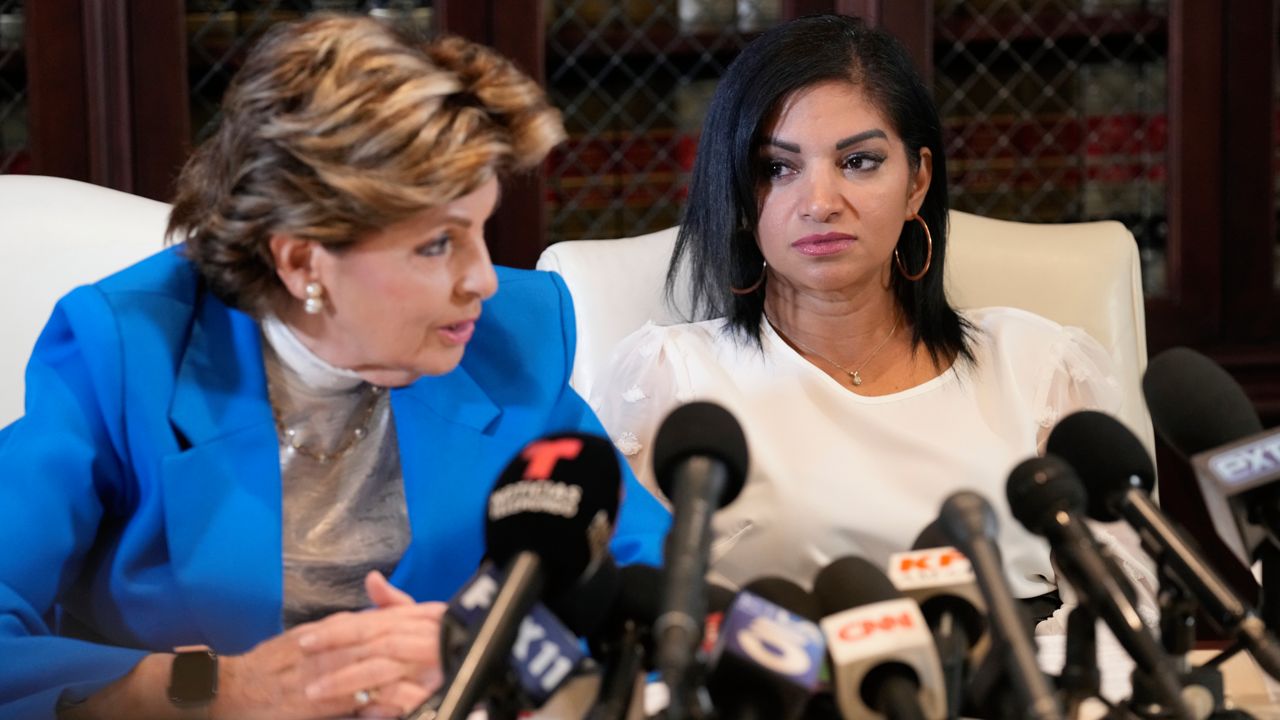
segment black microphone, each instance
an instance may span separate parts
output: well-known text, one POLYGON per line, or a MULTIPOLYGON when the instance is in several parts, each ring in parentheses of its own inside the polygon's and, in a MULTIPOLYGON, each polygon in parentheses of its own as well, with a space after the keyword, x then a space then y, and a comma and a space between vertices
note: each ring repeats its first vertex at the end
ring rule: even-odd
POLYGON ((482 697, 515 643, 524 619, 539 598, 545 597, 549 604, 561 601, 608 560, 608 546, 616 519, 620 493, 621 473, 612 444, 604 438, 576 433, 544 436, 528 445, 505 467, 489 497, 485 530, 487 556, 506 573, 457 671, 439 694, 409 715, 409 720, 461 720, 482 697))
POLYGON ((641 678, 651 656, 651 640, 650 629, 660 612, 661 598, 662 571, 655 567, 643 565, 631 565, 621 569, 619 589, 611 611, 600 632, 590 638, 591 653, 604 664, 605 668, 596 702, 587 716, 587 720, 625 720, 635 698, 637 683, 641 678))
POLYGON ((792 613, 816 623, 821 617, 821 609, 815 597, 795 582, 778 576, 765 576, 752 579, 743 589, 792 613))
POLYGON ((949 718, 956 718, 960 715, 971 665, 980 661, 979 642, 986 651, 986 604, 977 585, 971 565, 965 556, 947 540, 935 520, 920 533, 911 551, 891 554, 887 570, 888 576, 898 590, 918 603, 932 632, 942 666, 949 718))
POLYGON ((959 491, 949 496, 941 507, 938 522, 941 529, 969 560, 978 584, 989 610, 990 625, 996 644, 988 657, 994 660, 1003 649, 1004 673, 1012 681, 1019 703, 1027 716, 1041 720, 1061 720, 1063 716, 1048 679, 1038 666, 1036 648, 1022 610, 1010 589, 996 542, 998 531, 996 515, 988 502, 979 494, 969 491, 959 491))
POLYGON ((706 613, 705 582, 712 536, 710 522, 714 512, 737 497, 746 478, 748 457, 745 438, 737 421, 727 410, 710 402, 696 402, 677 407, 663 422, 654 441, 654 469, 659 486, 672 503, 673 520, 666 542, 663 611, 655 623, 657 665, 672 697, 667 713, 672 720, 684 717, 692 688, 691 675, 706 613))
MULTIPOLYGON (((591 652, 605 667, 598 696, 586 720, 626 719, 636 696, 636 682, 643 679, 643 672, 654 668, 654 649, 651 629, 661 611, 663 571, 652 566, 633 565, 622 568, 616 599, 600 628, 588 637, 591 652)), ((735 596, 734 592, 714 583, 708 583, 705 590, 708 606, 702 652, 709 655, 714 648, 724 613, 729 607, 735 596)))
POLYGON ((1110 522, 1123 519, 1137 531, 1145 551, 1191 592, 1219 633, 1241 641, 1268 674, 1280 680, 1280 652, 1256 611, 1241 599, 1207 562, 1181 530, 1170 521, 1148 495, 1155 482, 1155 468, 1143 444, 1119 421, 1105 414, 1093 411, 1080 411, 1065 418, 1052 430, 1048 439, 1048 450, 1067 461, 1083 481, 1088 493, 1087 513, 1095 520, 1110 522))
POLYGON ((1197 477, 1206 509, 1219 536, 1247 567, 1254 562, 1269 539, 1273 553, 1280 550, 1280 429, 1264 430, 1251 401, 1237 382, 1216 362, 1188 348, 1172 348, 1152 359, 1143 377, 1143 391, 1157 432, 1174 450, 1190 460, 1197 477))
POLYGON ((824 614, 820 624, 828 644, 834 695, 844 717, 939 718, 946 713, 946 704, 941 669, 931 633, 917 604, 901 594, 879 568, 862 558, 850 556, 836 560, 821 570, 815 579, 814 594, 824 614))
POLYGON ((1184 718, 1194 717, 1181 695, 1181 682, 1172 662, 1142 620, 1122 581, 1123 574, 1110 555, 1104 553, 1081 517, 1087 502, 1084 488, 1069 465, 1056 456, 1048 455, 1023 461, 1011 472, 1007 486, 1008 501, 1013 514, 1027 529, 1048 539, 1060 570, 1079 593, 1083 603, 1089 605, 1107 624, 1169 709, 1184 718))
MULTIPOLYGON (((565 625, 580 622, 580 618, 558 616, 540 603, 535 603, 526 617, 521 621, 512 650, 486 693, 489 718, 517 717, 521 710, 542 707, 560 687, 566 683, 585 658, 576 634, 565 625)), ((454 677, 468 650, 475 631, 481 624, 500 588, 501 576, 490 562, 485 562, 473 577, 450 600, 441 623, 440 642, 442 668, 446 677, 454 677)), ((607 596, 595 597, 595 603, 608 604, 607 596)), ((440 697, 433 701, 437 707, 440 697)))
POLYGON ((770 577, 752 581, 734 599, 721 624, 719 641, 712 653, 712 668, 707 678, 707 688, 719 716, 726 718, 784 720, 800 717, 819 685, 820 672, 825 656, 825 640, 815 621, 819 613, 816 601, 798 585, 782 578, 770 577))

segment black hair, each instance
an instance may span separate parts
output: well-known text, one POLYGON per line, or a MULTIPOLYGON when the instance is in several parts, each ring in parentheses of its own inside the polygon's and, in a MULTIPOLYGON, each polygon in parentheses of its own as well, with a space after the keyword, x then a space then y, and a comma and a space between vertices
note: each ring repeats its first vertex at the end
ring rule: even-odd
MULTIPOLYGON (((733 294, 729 288, 748 288, 760 278, 764 259, 753 237, 759 220, 758 189, 764 170, 757 156, 764 124, 781 104, 796 91, 830 80, 854 82, 885 117, 904 143, 912 170, 919 168, 922 147, 932 154, 932 176, 919 213, 932 233, 932 259, 928 273, 918 281, 909 281, 894 269, 890 287, 905 318, 913 324, 913 347, 924 344, 936 366, 949 356, 974 359, 968 344, 969 324, 948 304, 943 285, 948 232, 948 199, 940 120, 933 99, 902 45, 885 31, 867 27, 860 19, 837 15, 803 17, 770 29, 746 47, 732 63, 715 91, 702 132, 685 209, 667 279, 668 297, 673 297, 680 263, 688 263, 694 317, 725 317, 733 330, 759 345, 764 303, 763 285, 750 294, 733 294)), ((905 222, 896 248, 909 271, 916 272, 926 264, 925 231, 915 222, 905 222)))

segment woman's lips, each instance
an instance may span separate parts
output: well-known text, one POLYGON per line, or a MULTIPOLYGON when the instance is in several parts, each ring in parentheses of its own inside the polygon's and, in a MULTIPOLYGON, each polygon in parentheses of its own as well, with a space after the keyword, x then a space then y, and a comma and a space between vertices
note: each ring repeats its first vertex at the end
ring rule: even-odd
POLYGON ((855 241, 854 237, 846 234, 838 233, 830 233, 828 234, 807 236, 792 243, 792 247, 803 254, 811 256, 823 256, 838 253, 850 247, 855 241))
POLYGON ((474 332, 476 321, 471 320, 440 327, 439 332, 447 344, 456 345, 462 345, 467 343, 471 338, 474 332))

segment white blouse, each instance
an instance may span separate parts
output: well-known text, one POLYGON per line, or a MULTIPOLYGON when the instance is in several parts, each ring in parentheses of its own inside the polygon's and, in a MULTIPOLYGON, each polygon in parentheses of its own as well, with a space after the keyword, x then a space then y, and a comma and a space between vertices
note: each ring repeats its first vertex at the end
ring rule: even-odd
MULTIPOLYGON (((1000 527, 999 541, 1012 590, 1027 598, 1053 590, 1057 585, 1046 542, 1028 532, 1009 513, 1004 486, 1014 465, 1043 451, 1048 434, 1059 418, 1085 407, 1115 413, 1120 403, 1119 387, 1104 349, 1085 333, 1015 308, 987 308, 963 313, 976 329, 971 342, 977 362, 957 361, 953 368, 916 387, 885 396, 865 397, 853 393, 798 354, 765 323, 761 325, 762 350, 730 333, 723 319, 661 328, 650 324, 623 340, 591 400, 593 407, 643 483, 657 494, 649 448, 659 425, 676 404, 707 399, 727 407, 742 424, 750 453, 748 481, 737 499, 714 516, 713 572, 739 586, 761 576, 782 576, 808 588, 817 572, 832 560, 852 553, 883 564, 892 553, 910 549, 923 528, 935 518, 943 500, 954 491, 967 488, 985 496, 997 511, 1000 527)), ((1137 567, 1125 568, 1134 579, 1150 576, 1137 567)))

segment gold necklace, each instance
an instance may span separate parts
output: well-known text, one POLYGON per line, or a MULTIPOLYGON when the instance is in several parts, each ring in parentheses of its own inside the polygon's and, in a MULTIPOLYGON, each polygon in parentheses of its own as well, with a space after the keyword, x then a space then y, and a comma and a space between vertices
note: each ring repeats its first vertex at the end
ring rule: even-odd
POLYGON ((803 343, 784 334, 765 313, 766 321, 774 331, 788 343, 797 346, 843 372, 847 375, 854 386, 859 386, 863 384, 863 380, 860 375, 860 371, 872 360, 894 335, 901 319, 901 315, 897 313, 893 326, 888 334, 855 369, 851 370, 838 363, 803 343))
POLYGON ((285 425, 273 401, 272 406, 273 414, 278 434, 285 442, 292 452, 310 459, 320 464, 328 464, 341 459, 350 453, 359 442, 367 436, 375 411, 379 406, 383 391, 383 387, 367 384, 365 391, 364 407, 353 429, 330 451, 317 450, 304 444, 296 428, 285 425))

